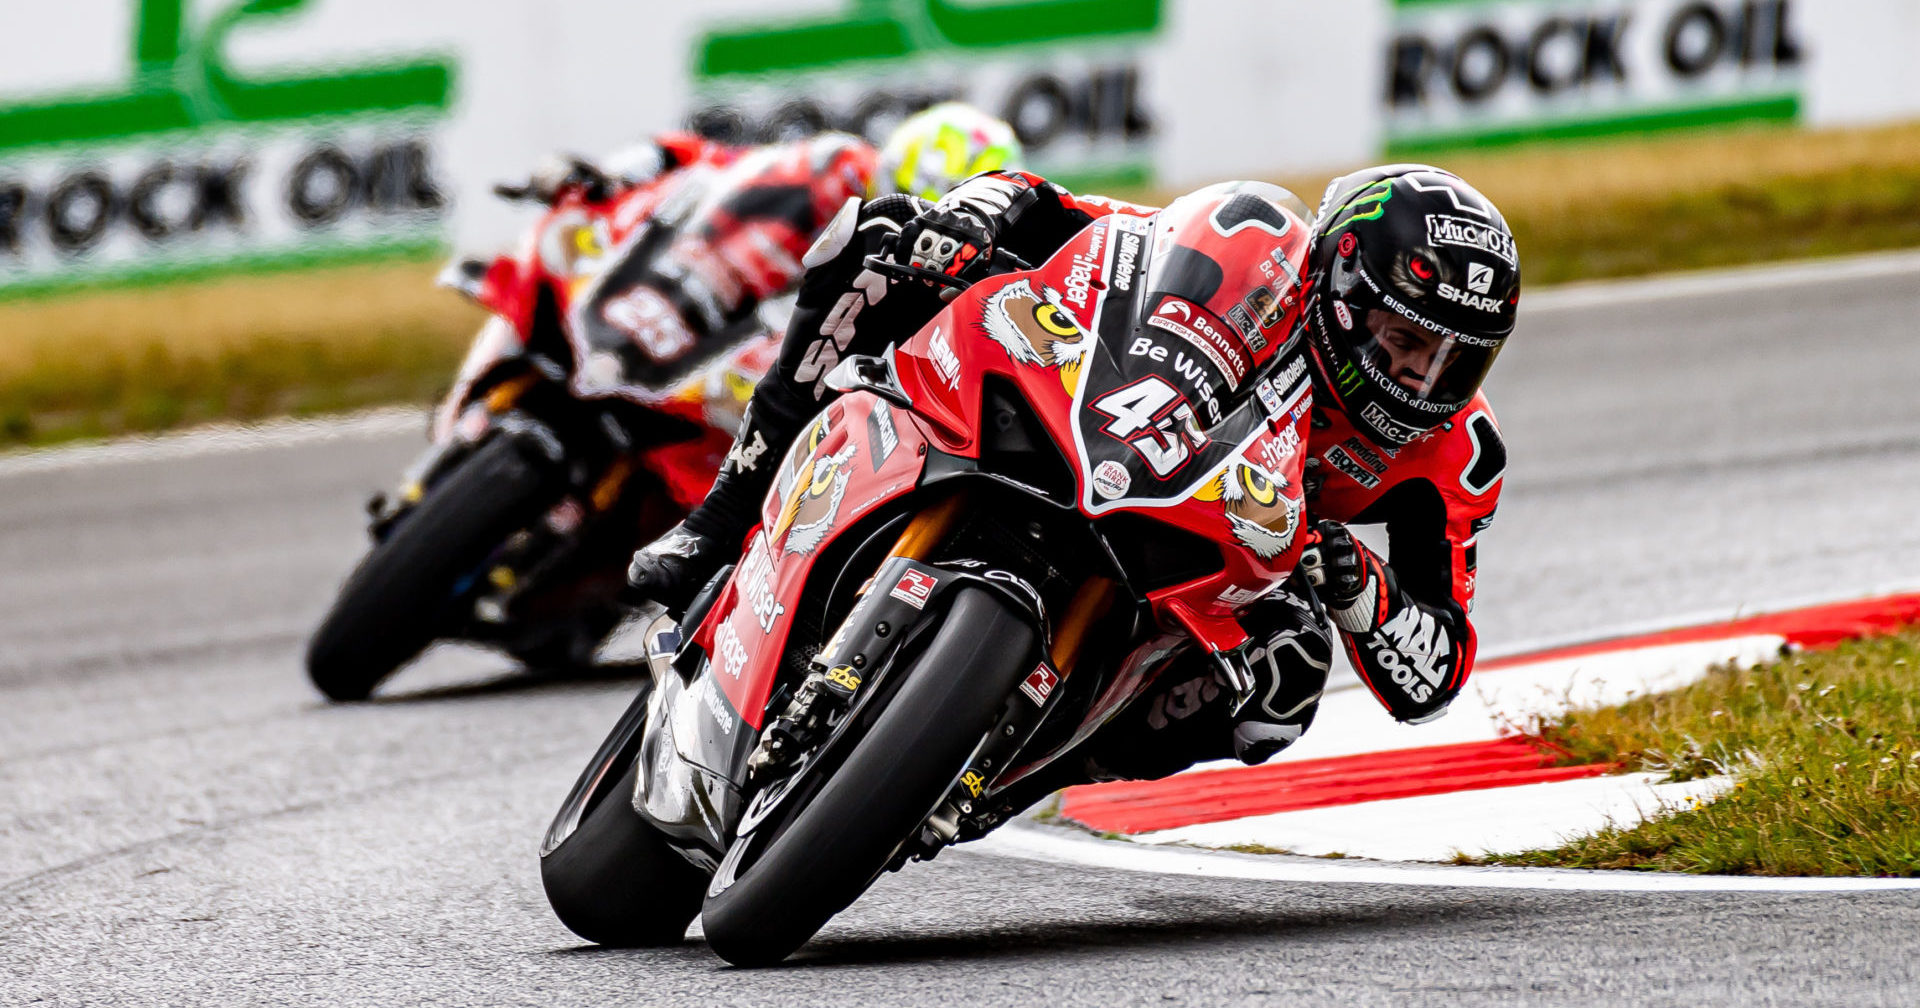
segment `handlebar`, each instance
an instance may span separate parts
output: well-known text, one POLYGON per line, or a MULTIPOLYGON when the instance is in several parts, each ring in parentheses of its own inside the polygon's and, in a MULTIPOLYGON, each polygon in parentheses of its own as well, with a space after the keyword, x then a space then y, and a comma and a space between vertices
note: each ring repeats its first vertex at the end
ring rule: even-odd
POLYGON ((563 191, 570 187, 578 187, 589 202, 601 202, 610 196, 615 188, 614 181, 593 164, 578 157, 569 157, 558 163, 544 164, 533 171, 525 182, 517 183, 496 183, 493 187, 494 195, 511 202, 530 202, 550 205, 557 201, 563 191))
POLYGON ((1000 273, 1018 270, 1030 270, 1034 267, 1020 256, 996 247, 986 261, 987 268, 983 276, 972 279, 953 276, 934 270, 895 262, 887 258, 884 252, 867 256, 863 260, 863 265, 877 273, 898 280, 919 280, 941 287, 957 290, 964 290, 980 279, 1000 273))

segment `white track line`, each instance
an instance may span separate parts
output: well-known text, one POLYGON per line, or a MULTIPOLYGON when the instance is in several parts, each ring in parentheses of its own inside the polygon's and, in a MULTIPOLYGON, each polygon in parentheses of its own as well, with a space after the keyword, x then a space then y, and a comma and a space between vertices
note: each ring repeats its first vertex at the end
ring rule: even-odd
POLYGON ((1785 288, 1827 282, 1920 274, 1920 249, 1672 274, 1643 278, 1572 283, 1523 294, 1521 305, 1522 315, 1620 306, 1624 304, 1785 288))
POLYGON ((970 849, 993 855, 1101 868, 1174 875, 1279 882, 1595 892, 1732 893, 1812 893, 1910 891, 1920 889, 1920 879, 1838 878, 1789 878, 1694 875, 1649 872, 1475 867, 1307 859, 1149 846, 1084 837, 1065 830, 1015 822, 971 845, 970 849))
POLYGON ((405 433, 424 435, 428 419, 424 407, 396 407, 314 419, 280 419, 251 424, 222 424, 148 437, 127 438, 0 454, 0 478, 113 464, 173 461, 195 457, 297 446, 339 440, 370 440, 405 433))
POLYGON ((1602 642, 1704 626, 1822 606, 1920 592, 1920 580, 1910 578, 1875 584, 1840 594, 1832 592, 1783 596, 1731 606, 1699 610, 1638 621, 1625 622, 1597 629, 1506 643, 1479 653, 1479 662, 1602 642))

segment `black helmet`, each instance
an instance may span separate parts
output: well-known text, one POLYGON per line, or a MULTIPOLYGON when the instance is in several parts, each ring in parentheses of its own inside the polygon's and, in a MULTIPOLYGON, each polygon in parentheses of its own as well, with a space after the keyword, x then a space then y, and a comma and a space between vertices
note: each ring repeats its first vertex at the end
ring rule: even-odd
POLYGON ((1315 225, 1305 322, 1322 386, 1360 430, 1384 445, 1405 445, 1449 418, 1471 400, 1513 328, 1520 286, 1519 257, 1510 231, 1494 204, 1457 176, 1427 165, 1398 164, 1366 169, 1335 180, 1325 191, 1315 225))

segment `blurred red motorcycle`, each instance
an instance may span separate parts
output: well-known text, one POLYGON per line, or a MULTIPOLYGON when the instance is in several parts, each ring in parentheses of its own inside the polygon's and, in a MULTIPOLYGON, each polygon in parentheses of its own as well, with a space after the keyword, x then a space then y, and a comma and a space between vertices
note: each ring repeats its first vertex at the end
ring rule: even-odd
MULTIPOLYGON (((728 448, 753 385, 771 364, 803 251, 846 200, 860 194, 868 149, 847 137, 824 136, 690 165, 637 186, 621 187, 582 162, 557 191, 536 196, 550 206, 512 254, 451 264, 441 280, 494 313, 476 336, 449 394, 432 415, 429 448, 405 471, 397 491, 369 501, 371 545, 308 644, 307 669, 314 684, 332 700, 359 699, 437 639, 453 639, 498 647, 534 669, 587 665, 622 613, 615 601, 631 551, 671 526, 704 496, 728 448)), ((510 199, 531 198, 528 188, 501 186, 496 191, 510 199)))

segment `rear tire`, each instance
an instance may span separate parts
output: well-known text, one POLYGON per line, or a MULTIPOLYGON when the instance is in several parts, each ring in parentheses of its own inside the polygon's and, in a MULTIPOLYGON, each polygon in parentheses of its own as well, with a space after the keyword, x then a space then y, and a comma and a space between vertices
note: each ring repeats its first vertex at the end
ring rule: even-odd
POLYGON ((553 491, 546 476, 530 461, 510 436, 497 435, 460 462, 379 542, 374 545, 344 583, 330 611, 309 642, 305 664, 315 686, 334 701, 363 700, 381 682, 440 635, 460 579, 472 574, 513 531, 523 527, 551 503, 553 491))
POLYGON ((942 801, 982 739, 993 727, 1030 660, 1035 636, 1029 618, 989 591, 965 587, 958 592, 933 640, 911 667, 899 670, 906 677, 876 720, 812 800, 783 820, 761 826, 778 830, 724 888, 709 892, 701 913, 708 944, 726 961, 741 966, 769 965, 789 956, 868 887, 904 840, 942 801))

